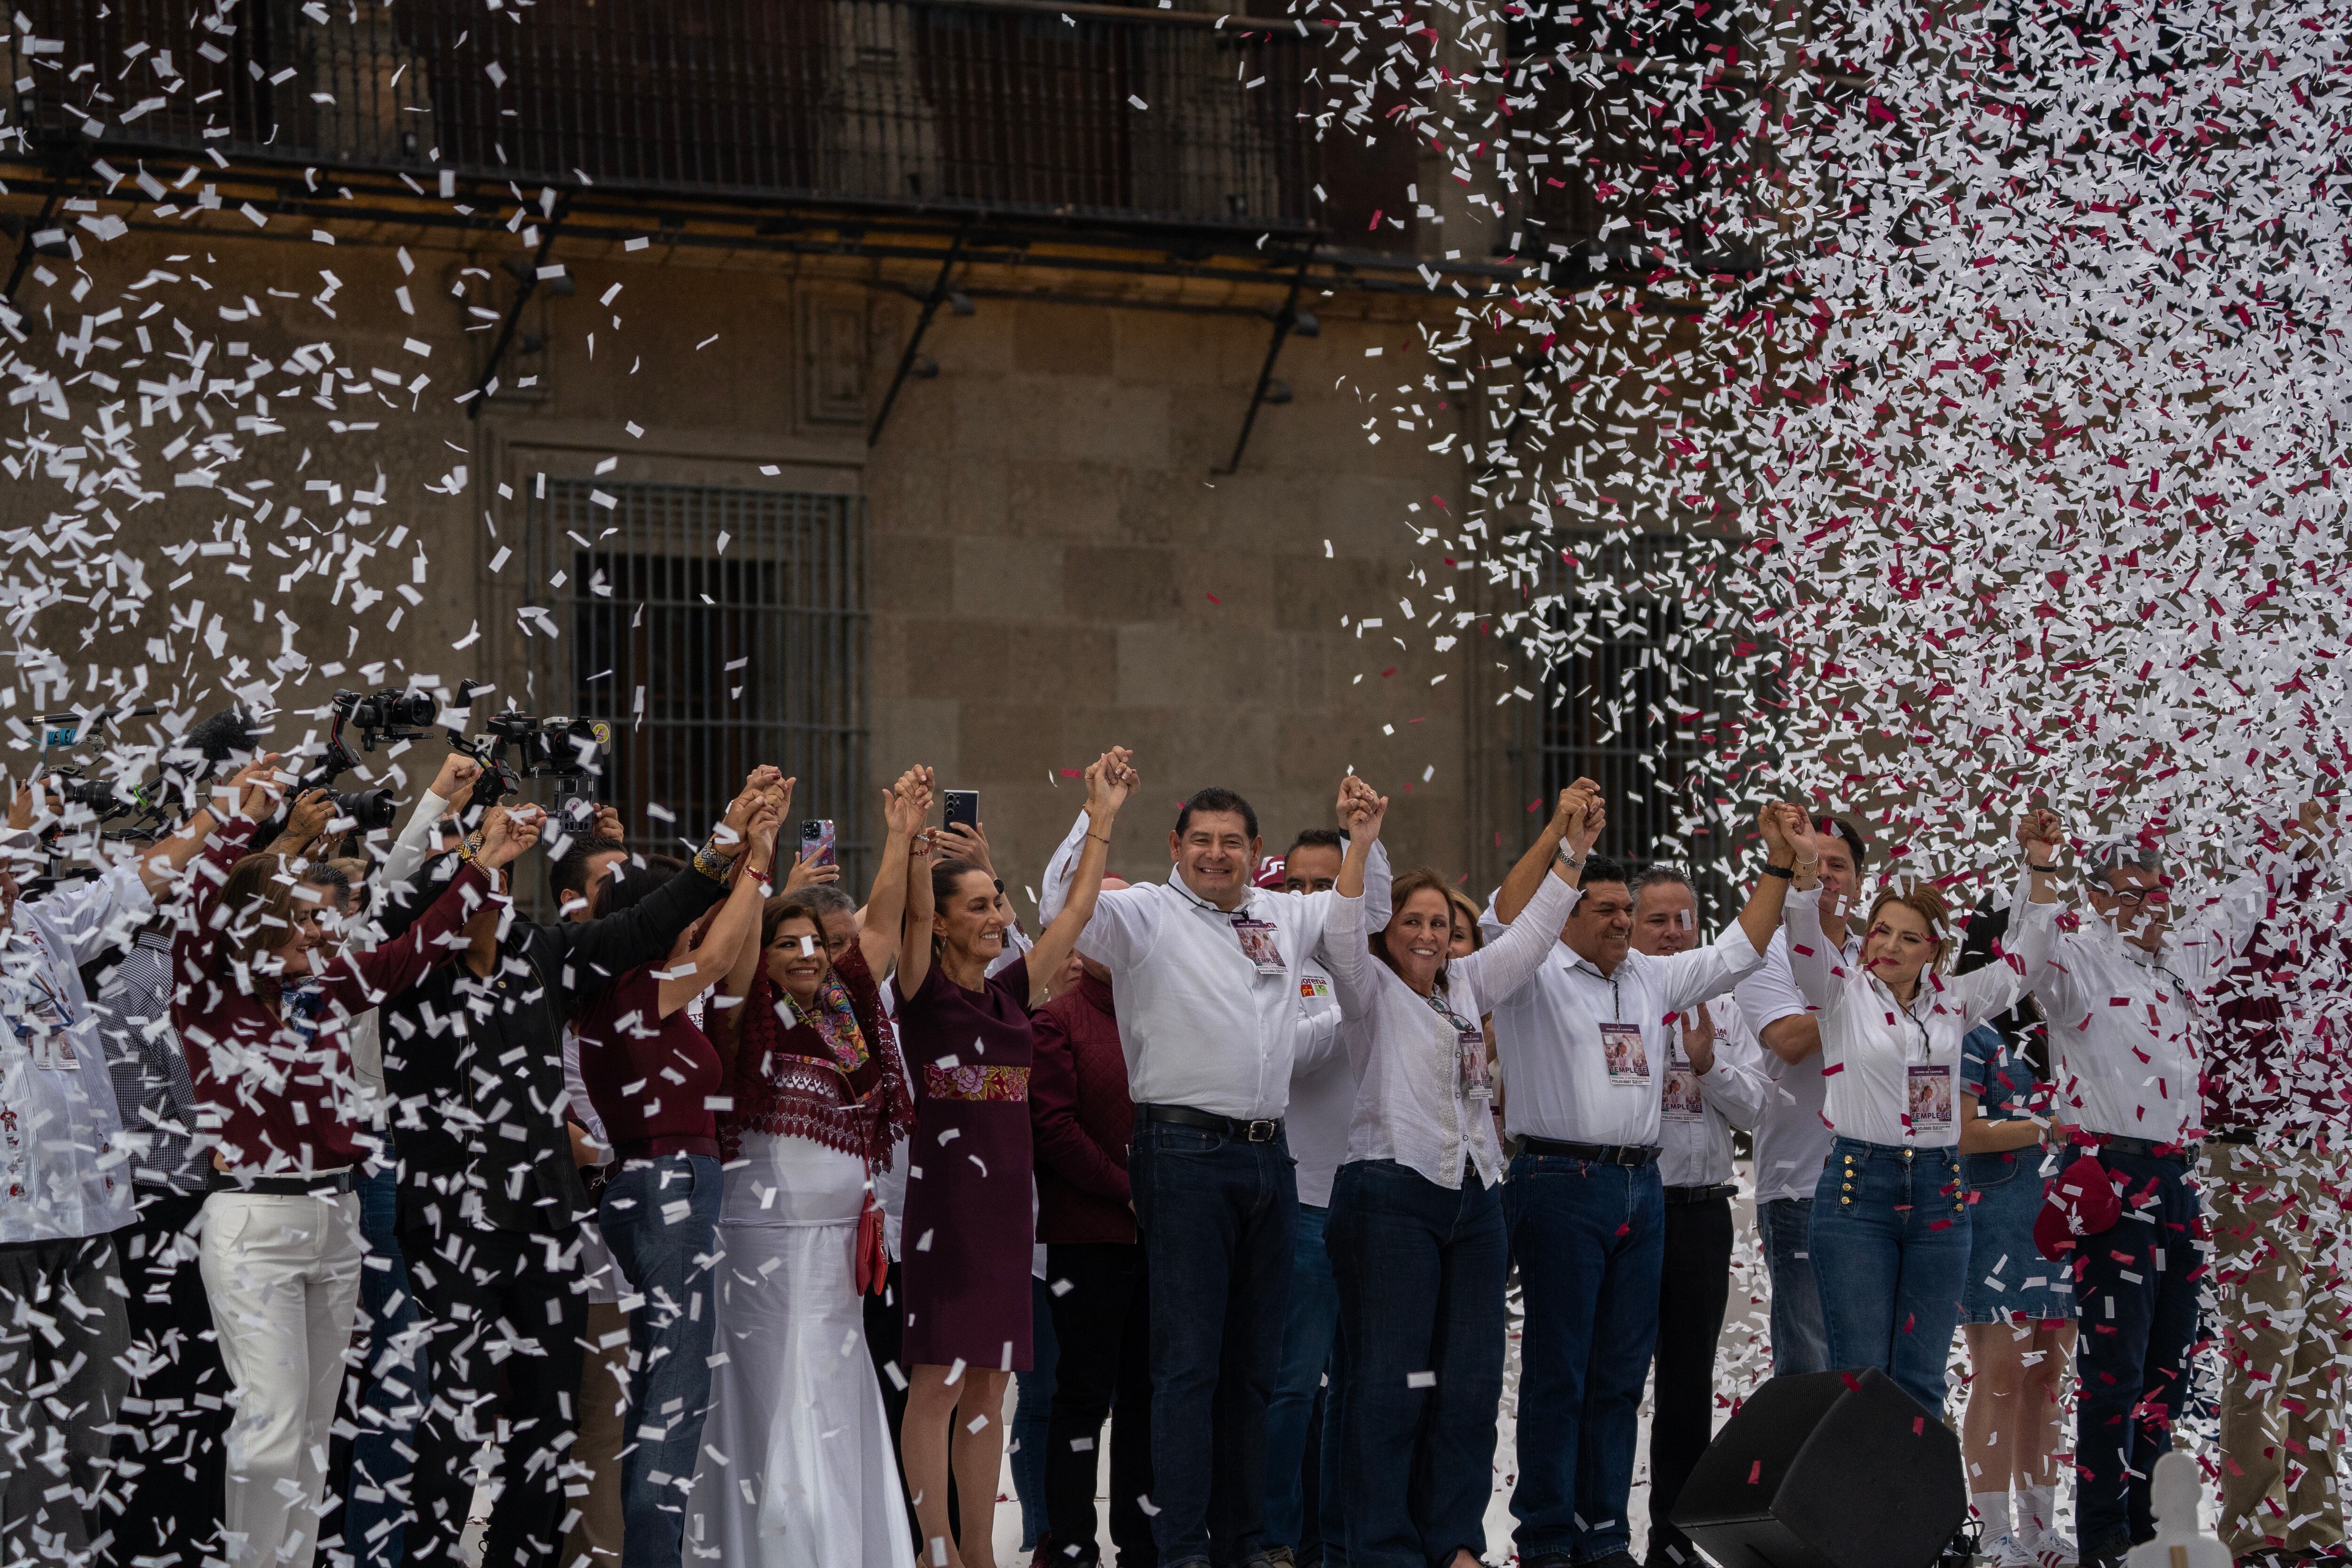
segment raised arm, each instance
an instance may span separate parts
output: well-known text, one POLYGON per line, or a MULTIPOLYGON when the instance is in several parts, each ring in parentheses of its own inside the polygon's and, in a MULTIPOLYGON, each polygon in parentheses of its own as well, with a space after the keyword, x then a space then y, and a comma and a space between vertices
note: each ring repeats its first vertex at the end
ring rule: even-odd
MULTIPOLYGON (((1562 927, 1580 901, 1582 867, 1605 826, 1605 809, 1596 798, 1573 786, 1565 792, 1555 816, 1565 825, 1560 849, 1550 860, 1548 875, 1538 875, 1523 912, 1484 948, 1449 964, 1449 973, 1459 973, 1486 1005, 1512 994, 1531 978, 1558 942, 1562 927)), ((1530 861, 1535 852, 1531 849, 1521 864, 1530 861)))
MULTIPOLYGON (((1496 898, 1496 918, 1506 926, 1515 921, 1540 886, 1542 878, 1572 828, 1602 803, 1599 785, 1581 776, 1560 793, 1554 812, 1537 839, 1507 874, 1496 898)), ((1587 850, 1571 853, 1573 874, 1580 880, 1583 858, 1598 832, 1586 840, 1587 850)))
MULTIPOLYGON (((1349 842, 1332 893, 1331 910, 1320 932, 1316 954, 1331 974, 1343 1014, 1366 1016, 1370 962, 1367 942, 1372 918, 1365 899, 1368 867, 1379 845, 1389 801, 1351 775, 1340 798, 1341 825, 1349 842)), ((1384 907, 1377 912, 1384 926, 1393 911, 1384 907)))
POLYGON ((1059 973, 1097 908, 1116 815, 1139 780, 1128 748, 1114 746, 1086 770, 1087 832, 1063 908, 1031 949, 1027 969, 1032 984, 1032 1006, 1042 1005, 1052 979, 1059 973))
POLYGON ((1767 868, 1737 921, 1759 956, 1765 951, 1780 921, 1785 898, 1791 886, 1795 854, 1787 832, 1789 822, 1804 817, 1801 809, 1790 805, 1768 805, 1759 810, 1758 822, 1767 846, 1767 868))
POLYGON ((485 816, 481 844, 440 894, 400 936, 363 953, 346 952, 321 978, 325 1002, 352 1014, 379 1005, 403 993, 457 951, 446 939, 466 923, 493 894, 496 874, 537 843, 544 817, 536 806, 510 812, 501 806, 485 816))
MULTIPOLYGON (((903 968, 908 946, 919 945, 927 969, 929 955, 929 916, 925 917, 921 942, 910 945, 902 940, 910 899, 919 889, 928 905, 929 895, 929 858, 914 844, 927 822, 932 798, 932 771, 925 765, 909 769, 885 795, 886 844, 861 925, 858 940, 862 955, 877 985, 895 962, 903 968)), ((896 993, 902 998, 909 993, 902 978, 896 993)))
POLYGON ((435 780, 418 800, 398 836, 385 854, 381 881, 387 888, 410 882, 435 847, 441 823, 455 811, 462 811, 481 772, 481 764, 468 754, 453 750, 445 757, 435 780))
POLYGON ((773 850, 776 824, 780 819, 774 797, 764 795, 735 837, 749 842, 740 849, 742 874, 696 947, 659 976, 656 1005, 661 1017, 670 1017, 734 969, 742 944, 757 942, 766 878, 773 850))

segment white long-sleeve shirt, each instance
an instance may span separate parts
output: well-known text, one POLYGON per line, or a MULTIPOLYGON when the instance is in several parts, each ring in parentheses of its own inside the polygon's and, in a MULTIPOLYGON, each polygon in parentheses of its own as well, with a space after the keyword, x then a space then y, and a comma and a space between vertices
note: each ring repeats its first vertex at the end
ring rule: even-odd
POLYGON ((1286 1142, 1295 1163, 1299 1203, 1318 1208, 1328 1207, 1338 1167, 1346 1160, 1357 1085, 1355 1072, 1340 1042, 1341 1004, 1329 971, 1312 957, 1304 964, 1300 992, 1301 1013, 1292 1073, 1291 1097, 1286 1117, 1286 1142))
POLYGON ((1772 1093, 1759 1045, 1732 996, 1720 995, 1703 1004, 1714 1026, 1713 1060, 1706 1073, 1695 1072, 1684 1050, 1680 1024, 1674 1030, 1662 1109, 1660 1172, 1665 1186, 1711 1186, 1731 1183, 1735 1174, 1733 1131, 1755 1130, 1772 1093))
MULTIPOLYGON (((1605 1145, 1658 1146, 1668 1049, 1680 1011, 1730 988, 1761 963, 1761 954, 1735 921, 1712 944, 1662 958, 1632 952, 1607 975, 1557 939, 1529 980, 1493 1006, 1497 1051, 1508 1084, 1505 1130, 1511 1135, 1605 1145)), ((1491 898, 1481 923, 1490 943, 1510 929, 1498 921, 1491 898)))
MULTIPOLYGON (((1226 912, 1192 894, 1172 865, 1167 881, 1104 891, 1077 945, 1080 953, 1109 967, 1134 1102, 1177 1105, 1242 1120, 1266 1120, 1286 1115, 1310 976, 1307 969, 1328 919, 1333 893, 1294 894, 1253 888, 1241 909, 1226 912), (1262 965, 1244 954, 1237 921, 1265 922, 1280 963, 1262 965)), ((1083 812, 1047 868, 1038 904, 1041 921, 1058 917, 1088 823, 1083 812)), ((1367 869, 1367 893, 1386 904, 1392 878, 1384 845, 1374 844, 1367 869)))
POLYGON ((1192 893, 1172 867, 1169 880, 1102 892, 1077 951, 1110 969, 1132 1100, 1138 1104, 1174 1105, 1240 1120, 1279 1120, 1286 1110, 1296 1058, 1306 962, 1321 940, 1336 894, 1285 894, 1252 888, 1238 909, 1224 910, 1192 893))
POLYGON ((1465 1050, 1474 1050, 1483 1067, 1485 1046, 1480 1022, 1488 998, 1509 994, 1523 985, 1557 943, 1557 932, 1581 895, 1559 877, 1547 874, 1521 919, 1489 945, 1446 963, 1444 988, 1423 998, 1368 950, 1364 899, 1338 898, 1322 949, 1341 1000, 1341 1037, 1358 1081, 1346 1153, 1349 1161, 1393 1160, 1449 1191, 1460 1188, 1466 1161, 1490 1187, 1500 1179, 1488 1097, 1470 1095, 1463 1069, 1465 1050))
POLYGON ((124 863, 97 878, 16 903, 11 923, 0 938, 0 1245, 106 1235, 131 1222, 134 1213, 131 1160, 98 1024, 77 970, 129 940, 155 910, 135 864, 124 863))
MULTIPOLYGON (((1762 1052, 1762 1067, 1769 1086, 1765 1106, 1752 1132, 1752 1157, 1757 1201, 1811 1200, 1834 1137, 1823 1116, 1826 1088, 1819 1049, 1794 1064, 1768 1050, 1762 1052)), ((1744 1020, 1759 1044, 1765 1029, 1782 1017, 1809 1014, 1811 1008, 1790 972, 1785 931, 1776 930, 1762 964, 1736 988, 1735 995, 1744 1020)), ((1849 962, 1858 959, 1859 943, 1850 939, 1844 952, 1849 962)))
POLYGON ((2201 974, 2194 960, 2169 938, 2154 955, 2127 942, 2094 915, 2076 932, 2056 934, 2047 962, 2031 980, 2047 1016, 2053 1051, 2054 1102, 2090 1131, 2170 1143, 2197 1136, 2200 1113, 2199 1037, 2204 1024, 2196 1001, 2201 974))
POLYGON ((1782 919, 1792 975, 1819 1017, 1825 1087, 1825 1117, 1838 1135, 1887 1146, 1950 1147, 1958 1142, 1959 1066, 1962 1037, 1979 1022, 2009 1009, 2024 994, 2030 976, 2046 961, 2054 930, 2055 903, 2031 903, 2021 882, 2005 946, 2009 958, 1959 976, 1924 972, 1910 1009, 1902 1009, 1882 982, 1831 947, 1819 923, 1820 888, 1790 894, 1782 919))

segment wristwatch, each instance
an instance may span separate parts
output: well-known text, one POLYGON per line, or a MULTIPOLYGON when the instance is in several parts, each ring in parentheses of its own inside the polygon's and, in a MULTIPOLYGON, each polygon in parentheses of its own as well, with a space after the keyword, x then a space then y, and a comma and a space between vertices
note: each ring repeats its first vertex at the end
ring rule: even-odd
POLYGON ((1570 856, 1564 841, 1555 850, 1555 859, 1557 863, 1572 870, 1580 872, 1589 856, 1570 856))

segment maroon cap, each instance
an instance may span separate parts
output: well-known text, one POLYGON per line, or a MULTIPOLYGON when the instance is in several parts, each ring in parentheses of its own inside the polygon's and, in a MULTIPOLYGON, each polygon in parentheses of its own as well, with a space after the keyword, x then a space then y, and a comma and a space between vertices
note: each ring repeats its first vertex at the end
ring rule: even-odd
POLYGON ((2074 1161, 2053 1183, 2033 1225, 2033 1237, 2038 1250, 2051 1261, 2064 1261, 2081 1238, 2103 1234, 2120 1220, 2122 1204, 2109 1173, 2095 1154, 2084 1154, 2074 1161))

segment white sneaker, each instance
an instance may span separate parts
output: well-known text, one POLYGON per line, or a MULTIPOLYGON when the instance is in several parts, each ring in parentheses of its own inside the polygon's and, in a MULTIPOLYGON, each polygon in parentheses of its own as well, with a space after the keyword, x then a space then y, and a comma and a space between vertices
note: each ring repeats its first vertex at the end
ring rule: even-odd
POLYGON ((2004 1532, 1984 1542, 1980 1560, 1986 1568, 2038 1568, 2035 1560, 2011 1532, 2004 1532))
POLYGON ((2035 1533, 2027 1561, 2035 1568, 2078 1568, 2079 1552, 2075 1543, 2056 1531, 2045 1531, 2035 1533))

